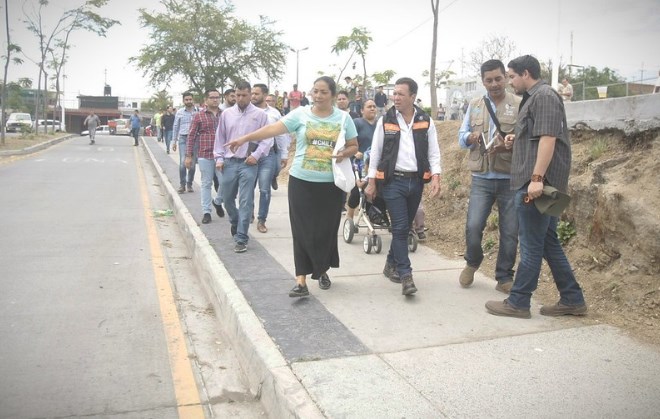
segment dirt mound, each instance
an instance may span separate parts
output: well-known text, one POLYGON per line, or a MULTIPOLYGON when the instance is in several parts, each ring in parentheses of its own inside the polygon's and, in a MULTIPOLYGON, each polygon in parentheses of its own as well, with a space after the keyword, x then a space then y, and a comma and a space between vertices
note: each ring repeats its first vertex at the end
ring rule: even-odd
MULTIPOLYGON (((616 130, 602 131, 573 130, 572 135, 573 164, 569 187, 572 203, 563 215, 559 234, 568 239, 565 249, 583 289, 590 308, 590 321, 607 323, 622 327, 638 338, 656 344, 660 344, 660 189, 657 185, 657 177, 660 172, 660 130, 646 131, 630 136, 616 130)), ((449 257, 462 257, 464 249, 464 232, 470 184, 470 174, 466 167, 466 151, 459 149, 457 138, 460 121, 436 122, 442 155, 442 192, 439 200, 424 198, 426 213, 426 225, 429 229, 427 245, 449 257)), ((498 244, 497 213, 494 209, 484 235, 483 246, 487 255, 481 270, 489 276, 493 275, 498 244)), ((543 304, 554 303, 558 297, 549 269, 544 266, 536 297, 543 304)))

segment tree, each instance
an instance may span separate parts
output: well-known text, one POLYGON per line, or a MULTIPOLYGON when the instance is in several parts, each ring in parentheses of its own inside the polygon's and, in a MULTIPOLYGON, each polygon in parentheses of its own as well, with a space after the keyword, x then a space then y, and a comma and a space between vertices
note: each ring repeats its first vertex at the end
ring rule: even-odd
MULTIPOLYGON (((55 72, 57 95, 59 98, 59 76, 67 56, 66 52, 69 46, 69 37, 72 32, 79 29, 90 31, 104 37, 109 28, 119 22, 115 20, 103 18, 94 11, 106 4, 108 0, 88 0, 77 8, 66 10, 60 17, 51 30, 44 27, 43 22, 44 10, 49 4, 49 0, 39 0, 37 9, 33 5, 30 11, 25 10, 25 3, 23 12, 27 29, 35 35, 39 42, 39 60, 32 60, 39 68, 39 76, 37 86, 35 120, 39 120, 41 104, 45 115, 48 95, 43 95, 43 103, 41 103, 41 88, 42 75, 44 82, 44 90, 47 91, 47 74, 46 70, 49 66, 47 59, 50 54, 52 61, 51 67, 55 72), (62 54, 56 55, 56 48, 60 49, 62 54)), ((45 124, 44 130, 48 129, 45 124)))
POLYGON ((140 22, 142 26, 150 29, 152 42, 141 49, 139 55, 130 58, 130 62, 137 66, 150 81, 151 85, 157 88, 168 86, 171 79, 176 76, 181 76, 188 82, 195 93, 199 94, 210 88, 218 88, 222 91, 228 83, 235 83, 264 73, 269 80, 278 80, 282 78, 288 47, 279 40, 282 33, 271 29, 272 22, 261 15, 259 26, 253 26, 233 15, 233 5, 217 6, 217 0, 160 0, 167 12, 152 14, 140 8, 140 22))
POLYGON ((389 84, 389 82, 396 73, 392 70, 385 70, 385 71, 373 73, 371 77, 375 81, 377 85, 385 85, 389 84))
POLYGON ((486 61, 492 59, 499 59, 506 65, 508 60, 514 57, 517 49, 515 42, 504 36, 497 36, 495 35, 481 42, 481 46, 470 53, 470 60, 468 64, 468 69, 473 71, 472 75, 479 75, 481 66, 486 61))
POLYGON ((147 101, 141 103, 141 109, 144 111, 159 111, 166 108, 172 104, 172 98, 166 90, 161 90, 156 93, 147 101))
POLYGON ((359 55, 362 59, 363 75, 363 84, 367 80, 366 57, 367 52, 370 42, 373 40, 366 28, 362 27, 354 27, 350 35, 346 36, 340 36, 331 48, 331 52, 336 53, 338 56, 341 52, 348 51, 352 51, 344 66, 341 70, 338 79, 341 79, 342 74, 348 66, 351 60, 355 54, 359 55))
POLYGON ((588 66, 579 70, 578 73, 572 76, 570 81, 573 86, 574 90, 573 100, 580 100, 584 97, 585 100, 591 100, 599 98, 597 90, 597 86, 608 86, 607 97, 621 97, 626 96, 626 83, 624 78, 619 75, 616 71, 606 67, 600 70, 592 66, 588 66))
POLYGON ((436 72, 437 41, 438 16, 439 12, 439 0, 431 0, 431 6, 434 18, 433 23, 433 35, 431 57, 431 64, 429 74, 429 81, 431 101, 431 109, 432 115, 437 115, 437 103, 436 72))
POLYGON ((16 64, 21 64, 22 60, 18 57, 11 58, 12 53, 20 53, 21 49, 18 45, 12 44, 10 39, 9 22, 9 17, 8 0, 5 0, 5 19, 6 25, 7 47, 7 52, 3 57, 5 60, 4 72, 2 85, 2 89, 0 93, 0 100, 2 101, 0 113, 0 121, 1 125, 0 130, 0 143, 5 146, 5 118, 8 93, 7 79, 8 75, 8 69, 9 65, 12 61, 16 64))

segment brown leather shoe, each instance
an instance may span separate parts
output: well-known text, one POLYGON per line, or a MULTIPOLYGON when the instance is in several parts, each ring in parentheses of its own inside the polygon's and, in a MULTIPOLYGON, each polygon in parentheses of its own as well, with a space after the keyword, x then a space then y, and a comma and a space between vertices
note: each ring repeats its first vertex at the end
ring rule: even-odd
POLYGON ((257 225, 257 230, 261 233, 266 233, 268 230, 266 226, 265 227, 265 222, 261 221, 259 221, 257 225))
POLYGON ((487 311, 491 314, 499 316, 511 317, 528 319, 531 318, 530 309, 519 309, 514 307, 509 304, 507 300, 502 301, 488 301, 485 305, 487 311))
POLYGON ((464 288, 468 288, 469 287, 473 284, 474 280, 474 275, 477 270, 477 268, 472 267, 468 265, 466 265, 460 275, 459 280, 460 285, 464 288))
POLYGON ((566 315, 582 316, 586 315, 588 310, 586 304, 576 305, 567 305, 557 302, 557 304, 545 306, 547 305, 542 306, 540 310, 540 314, 546 316, 551 316, 556 317, 566 315))
POLYGON ((509 295, 513 284, 513 281, 507 281, 505 282, 498 282, 495 288, 498 291, 509 295))

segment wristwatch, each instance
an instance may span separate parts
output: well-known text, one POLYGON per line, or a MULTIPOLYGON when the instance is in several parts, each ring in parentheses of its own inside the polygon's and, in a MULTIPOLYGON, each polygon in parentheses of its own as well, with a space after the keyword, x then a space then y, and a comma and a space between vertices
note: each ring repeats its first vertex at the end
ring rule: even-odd
POLYGON ((532 174, 531 177, 531 182, 543 182, 544 180, 544 176, 542 175, 536 174, 532 174))

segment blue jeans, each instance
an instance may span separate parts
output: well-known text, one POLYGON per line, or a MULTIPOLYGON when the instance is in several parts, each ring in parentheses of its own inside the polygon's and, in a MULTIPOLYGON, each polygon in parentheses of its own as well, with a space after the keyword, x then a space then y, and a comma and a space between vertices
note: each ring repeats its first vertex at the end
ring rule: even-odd
POLYGON ((239 244, 247 244, 249 239, 248 230, 254 208, 254 191, 258 170, 258 165, 247 165, 244 158, 231 158, 224 160, 224 164, 221 183, 222 197, 231 225, 237 227, 237 233, 234 237, 235 242, 239 244), (236 199, 237 195, 239 199, 239 208, 236 207, 236 199))
POLYGON ((187 135, 180 135, 178 142, 180 162, 179 166, 180 184, 181 187, 188 186, 192 186, 195 174, 195 167, 197 163, 197 149, 195 148, 193 152, 193 160, 192 167, 188 170, 185 166, 185 158, 187 143, 187 135))
POLYGON ((165 130, 164 133, 164 137, 166 145, 166 149, 169 153, 170 147, 170 145, 172 140, 173 130, 165 130))
POLYGON ((258 163, 258 173, 257 182, 259 187, 260 195, 258 215, 258 220, 264 222, 266 221, 268 215, 271 198, 271 189, 272 181, 276 171, 277 166, 279 166, 279 159, 278 154, 271 150, 270 154, 261 158, 258 163))
POLYGON ((541 214, 533 203, 525 204, 522 199, 527 191, 526 185, 517 191, 514 200, 519 223, 520 255, 520 262, 510 294, 507 300, 514 308, 529 309, 531 297, 537 286, 543 257, 545 258, 551 270, 557 288, 560 294, 560 303, 567 305, 579 305, 584 304, 583 294, 559 241, 556 230, 558 218, 541 214))
POLYGON ((215 167, 216 163, 215 159, 198 158, 198 162, 201 173, 201 191, 200 191, 202 211, 203 214, 210 214, 212 210, 212 201, 213 199, 218 206, 222 203, 221 189, 218 190, 218 193, 215 199, 212 198, 212 193, 213 177, 216 173, 220 182, 222 178, 222 171, 216 171, 215 167))
POLYGON ((514 201, 515 191, 510 190, 510 179, 488 179, 472 176, 472 180, 465 233, 466 237, 466 250, 464 258, 469 266, 478 269, 484 258, 482 247, 483 232, 494 203, 497 202, 498 212, 499 235, 500 235, 495 277, 498 282, 507 282, 513 280, 518 242, 518 221, 514 201))
POLYGON ((408 254, 408 237, 412 223, 420 203, 424 184, 422 180, 418 178, 407 178, 394 176, 391 181, 382 187, 382 196, 386 203, 388 213, 391 221, 392 239, 390 249, 387 256, 387 263, 395 265, 398 274, 402 277, 413 272, 408 254))

